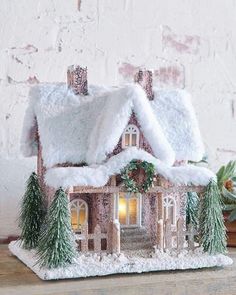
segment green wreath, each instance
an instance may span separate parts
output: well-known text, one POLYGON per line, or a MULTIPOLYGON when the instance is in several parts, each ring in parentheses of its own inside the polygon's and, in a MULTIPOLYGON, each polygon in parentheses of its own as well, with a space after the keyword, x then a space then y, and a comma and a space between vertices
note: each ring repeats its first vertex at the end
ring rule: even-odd
POLYGON ((139 193, 147 192, 152 185, 154 176, 155 174, 155 168, 153 164, 145 161, 133 160, 124 168, 122 172, 121 177, 124 181, 125 187, 126 187, 128 192, 135 192, 133 193, 141 192, 139 193), (132 173, 136 170, 141 169, 142 168, 145 172, 145 179, 146 180, 141 183, 137 183, 132 177, 132 173))

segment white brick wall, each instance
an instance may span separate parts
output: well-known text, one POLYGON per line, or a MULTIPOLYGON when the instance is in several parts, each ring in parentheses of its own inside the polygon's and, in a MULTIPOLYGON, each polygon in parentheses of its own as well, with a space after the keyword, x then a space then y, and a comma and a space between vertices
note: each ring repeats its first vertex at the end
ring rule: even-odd
POLYGON ((155 70, 155 81, 162 87, 184 87, 192 93, 194 103, 209 156, 211 167, 215 169, 230 159, 236 158, 236 139, 234 133, 236 126, 236 30, 236 2, 232 0, 187 0, 174 1, 170 0, 95 0, 81 0, 80 11, 77 0, 20 0, 1 0, 0 7, 0 163, 0 238, 18 233, 16 222, 18 207, 18 201, 24 190, 24 183, 35 164, 34 160, 22 158, 19 152, 19 141, 23 117, 27 102, 27 94, 29 86, 37 81, 65 81, 67 66, 74 63, 88 66, 90 83, 99 83, 116 84, 130 79, 136 67, 144 65, 155 70))

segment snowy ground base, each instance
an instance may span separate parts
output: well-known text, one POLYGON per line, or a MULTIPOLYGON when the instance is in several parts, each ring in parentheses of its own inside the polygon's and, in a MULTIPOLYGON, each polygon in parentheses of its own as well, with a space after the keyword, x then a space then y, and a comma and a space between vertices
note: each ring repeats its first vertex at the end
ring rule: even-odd
POLYGON ((205 253, 199 248, 194 251, 189 251, 185 250, 180 253, 173 252, 165 253, 158 251, 152 253, 148 252, 131 252, 119 255, 111 254, 87 254, 85 255, 81 254, 75 259, 73 264, 67 267, 50 270, 44 268, 40 268, 36 265, 35 252, 22 249, 19 241, 14 241, 9 244, 10 251, 16 256, 43 280, 47 280, 73 278, 78 278, 94 276, 101 276, 120 273, 138 273, 154 271, 172 270, 195 269, 207 267, 225 266, 230 265, 233 263, 232 259, 222 254, 216 255, 209 255, 205 253))

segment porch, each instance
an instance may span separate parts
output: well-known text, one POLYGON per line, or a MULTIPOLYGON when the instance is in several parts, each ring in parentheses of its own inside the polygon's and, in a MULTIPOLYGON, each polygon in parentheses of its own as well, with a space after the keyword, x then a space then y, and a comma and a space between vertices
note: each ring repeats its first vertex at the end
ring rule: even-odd
MULTIPOLYGON (((101 212, 96 213, 100 216, 107 212, 105 220, 99 220, 96 218, 89 218, 88 207, 83 213, 77 217, 77 222, 80 229, 76 234, 77 241, 82 252, 86 252, 90 251, 97 252, 119 253, 131 248, 135 250, 132 246, 132 242, 137 245, 137 250, 148 247, 152 251, 154 246, 160 250, 185 247, 186 236, 187 237, 189 249, 193 247, 193 240, 196 233, 185 227, 183 217, 175 213, 176 208, 169 208, 164 205, 168 194, 185 194, 188 192, 194 192, 203 193, 205 187, 197 186, 176 186, 169 183, 164 179, 159 177, 155 178, 154 186, 145 194, 135 193, 128 193, 122 183, 117 184, 115 176, 110 179, 108 185, 100 188, 76 186, 69 190, 70 200, 74 200, 78 199, 85 194, 88 194, 90 199, 94 200, 100 196, 100 203, 105 200, 106 206, 101 212), (154 204, 152 210, 148 212, 145 206, 145 200, 154 204), (130 234, 126 235, 129 230, 130 234), (147 218, 151 219, 147 222, 147 218)), ((102 206, 93 206, 94 209, 102 206)))

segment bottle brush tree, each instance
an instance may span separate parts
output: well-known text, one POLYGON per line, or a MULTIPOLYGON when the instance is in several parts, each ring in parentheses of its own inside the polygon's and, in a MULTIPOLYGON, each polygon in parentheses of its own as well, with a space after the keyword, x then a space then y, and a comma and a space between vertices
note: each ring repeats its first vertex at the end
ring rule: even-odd
POLYGON ((195 227, 193 228, 198 228, 199 218, 199 199, 197 193, 193 192, 188 192, 187 195, 186 212, 186 225, 191 224, 195 227))
POLYGON ((222 202, 221 195, 216 182, 213 179, 208 185, 205 192, 202 201, 201 199, 200 220, 199 226, 200 232, 200 242, 205 252, 212 254, 220 253, 224 253, 226 250, 226 232, 224 224, 223 216, 222 211, 222 202))
POLYGON ((56 192, 53 200, 51 204, 46 217, 47 223, 47 227, 41 234, 37 251, 38 260, 37 262, 41 267, 52 268, 62 267, 66 266, 71 263, 76 255, 76 243, 75 243, 71 227, 69 207, 68 199, 65 193, 61 187, 56 192))
POLYGON ((41 227, 44 221, 45 213, 45 207, 44 198, 39 185, 37 174, 33 172, 30 176, 27 182, 27 188, 22 200, 20 214, 19 222, 19 226, 22 230, 21 235, 22 244, 25 249, 32 249, 37 247, 39 238, 41 227))

